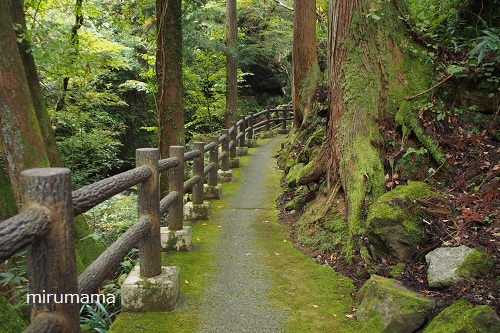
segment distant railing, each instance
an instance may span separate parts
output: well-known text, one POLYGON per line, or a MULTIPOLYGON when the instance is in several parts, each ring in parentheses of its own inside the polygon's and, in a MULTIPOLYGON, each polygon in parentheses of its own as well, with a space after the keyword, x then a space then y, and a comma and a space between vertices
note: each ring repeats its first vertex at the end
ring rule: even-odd
MULTIPOLYGON (((292 108, 284 107, 242 116, 239 121, 231 123, 231 128, 222 130, 221 136, 211 136, 211 143, 195 142, 193 151, 185 152, 185 146, 170 146, 170 158, 159 160, 158 148, 136 149, 136 168, 102 180, 74 191, 71 184, 71 170, 64 168, 47 168, 26 170, 21 173, 22 212, 0 223, 0 264, 28 246, 29 294, 61 295, 90 294, 96 291, 106 277, 112 274, 132 248, 139 245, 140 275, 145 278, 157 276, 161 271, 160 217, 169 212, 169 230, 181 230, 183 226, 183 194, 191 190, 193 204, 202 204, 204 199, 203 186, 206 180, 208 185, 217 186, 217 170, 228 171, 232 160, 236 158, 236 147, 246 147, 246 140, 253 140, 258 132, 273 130, 273 122, 284 131, 291 118, 292 108), (115 195, 138 184, 138 221, 123 234, 77 277, 76 271, 76 255, 74 241, 74 218, 115 195), (168 194, 159 201, 159 173, 168 171, 168 194), (185 161, 193 161, 193 176, 185 181, 184 176, 185 161), (205 167, 204 156, 209 152, 209 163, 205 167)), ((80 332, 79 304, 47 302, 31 304, 31 323, 24 332, 80 332)))

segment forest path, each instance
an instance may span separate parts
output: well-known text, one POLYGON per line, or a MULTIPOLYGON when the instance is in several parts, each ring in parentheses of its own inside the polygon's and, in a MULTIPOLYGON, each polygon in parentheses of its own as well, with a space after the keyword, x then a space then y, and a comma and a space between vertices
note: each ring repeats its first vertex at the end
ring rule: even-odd
POLYGON ((276 200, 281 191, 280 180, 283 174, 278 168, 274 157, 284 137, 259 140, 258 148, 250 148, 248 156, 240 157, 240 168, 233 170, 233 182, 223 184, 222 198, 211 202, 211 220, 191 223, 193 230, 193 249, 189 252, 169 253, 164 256, 164 265, 181 267, 181 295, 175 310, 169 313, 121 313, 109 332, 116 333, 132 332, 221 333, 264 333, 285 332, 289 333, 356 332, 356 319, 351 319, 353 302, 350 294, 355 290, 350 280, 337 273, 329 267, 320 265, 294 248, 288 240, 290 228, 279 224, 276 200))
POLYGON ((275 137, 264 145, 256 149, 238 180, 239 190, 235 192, 227 199, 227 203, 217 216, 221 229, 218 242, 209 249, 218 255, 214 263, 214 271, 207 282, 209 286, 202 298, 203 325, 199 333, 226 332, 284 332, 283 323, 286 316, 286 312, 272 306, 266 296, 272 284, 269 268, 261 259, 266 255, 265 250, 258 246, 256 227, 265 228, 262 218, 263 211, 274 210, 275 201, 269 199, 267 193, 270 185, 264 175, 278 172, 275 160, 269 157, 277 150, 277 145, 282 141, 280 137, 275 137))

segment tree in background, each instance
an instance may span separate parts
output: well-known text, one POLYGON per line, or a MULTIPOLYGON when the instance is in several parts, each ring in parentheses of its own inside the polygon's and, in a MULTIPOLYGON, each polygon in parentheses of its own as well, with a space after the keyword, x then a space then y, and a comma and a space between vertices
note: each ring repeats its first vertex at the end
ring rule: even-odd
POLYGON ((226 110, 224 120, 225 124, 225 128, 230 128, 230 121, 235 121, 237 116, 238 90, 238 78, 237 67, 236 46, 238 38, 237 17, 237 9, 236 0, 226 0, 226 110))
MULTIPOLYGON (((169 147, 176 145, 184 145, 185 141, 184 130, 184 107, 182 73, 182 0, 156 0, 157 34, 156 73, 158 85, 157 105, 158 119, 158 143, 160 158, 165 158, 169 156, 169 147)), ((167 184, 166 179, 162 183, 162 193, 166 188, 167 184)))
POLYGON ((300 130, 302 124, 307 118, 311 110, 311 104, 314 93, 321 74, 319 69, 316 46, 316 0, 295 0, 294 5, 294 18, 292 62, 293 71, 292 76, 292 97, 294 113, 294 127, 300 130))

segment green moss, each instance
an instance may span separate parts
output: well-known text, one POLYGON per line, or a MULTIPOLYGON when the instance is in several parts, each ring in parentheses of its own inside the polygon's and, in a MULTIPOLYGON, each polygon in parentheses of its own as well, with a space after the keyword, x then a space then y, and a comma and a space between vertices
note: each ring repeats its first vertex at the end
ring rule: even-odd
POLYGON ((494 263, 493 258, 486 259, 485 253, 475 250, 470 253, 466 257, 464 262, 456 269, 455 274, 465 279, 470 280, 476 277, 486 275, 490 272, 493 267, 494 263))
POLYGON ((16 204, 13 191, 12 190, 5 170, 3 166, 3 161, 0 161, 1 165, 0 166, 0 222, 16 214, 17 213, 16 204))
POLYGON ((21 318, 17 312, 13 308, 9 302, 4 298, 2 294, 0 294, 0 332, 5 333, 18 333, 23 332, 27 325, 21 318))
POLYGON ((363 332, 412 332, 425 322, 426 318, 431 312, 433 308, 433 302, 405 289, 397 280, 390 279, 378 276, 372 276, 363 286, 359 291, 357 301, 359 308, 356 314, 357 319, 363 322, 363 332))
POLYGON ((93 233, 91 228, 87 224, 82 216, 77 216, 74 220, 76 232, 76 240, 75 245, 77 256, 77 269, 78 275, 95 260, 106 248, 104 244, 98 240, 91 237, 93 233))
POLYGON ((294 165, 289 171, 286 177, 286 181, 289 187, 293 187, 297 185, 299 177, 300 174, 302 169, 304 168, 304 164, 303 163, 299 163, 299 164, 294 165))
POLYGON ((494 310, 486 305, 475 307, 470 303, 464 300, 458 300, 438 314, 424 330, 423 333, 439 333, 443 332, 450 333, 495 333, 500 331, 500 321, 494 310))
POLYGON ((405 263, 401 262, 398 263, 390 268, 389 275, 391 277, 397 279, 401 278, 403 276, 405 267, 406 267, 405 263))
POLYGON ((374 247, 374 251, 383 256, 390 255, 395 256, 401 260, 406 260, 423 239, 423 228, 421 220, 418 214, 419 209, 414 207, 414 201, 433 194, 428 185, 422 182, 410 182, 404 186, 399 186, 393 190, 384 194, 374 203, 370 207, 367 219, 367 231, 370 242, 374 247), (411 209, 405 206, 413 207, 411 209))

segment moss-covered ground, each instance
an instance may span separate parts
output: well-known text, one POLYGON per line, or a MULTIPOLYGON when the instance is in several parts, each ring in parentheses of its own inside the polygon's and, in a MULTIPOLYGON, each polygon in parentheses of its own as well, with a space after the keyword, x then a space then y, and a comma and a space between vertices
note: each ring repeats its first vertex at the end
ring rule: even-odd
MULTIPOLYGON (((255 232, 255 246, 260 248, 264 254, 260 259, 268 271, 271 285, 266 296, 269 305, 286 313, 284 332, 350 332, 355 330, 356 321, 345 316, 351 314, 353 301, 351 297, 354 287, 350 281, 328 267, 319 265, 293 247, 292 243, 288 241, 289 229, 278 223, 278 212, 274 205, 279 192, 279 182, 282 174, 274 169, 265 168, 260 181, 265 183, 266 192, 262 193, 270 207, 260 209, 252 228, 255 232)), ((243 189, 239 181, 257 147, 249 150, 249 155, 240 157, 241 168, 233 170, 233 183, 223 183, 223 199, 212 201, 212 215, 209 221, 192 223, 193 231, 193 248, 191 252, 164 254, 164 265, 175 265, 181 267, 181 296, 176 310, 170 313, 147 313, 143 314, 125 313, 120 315, 110 331, 111 333, 136 331, 153 332, 196 332, 203 324, 203 309, 200 304, 203 296, 209 286, 207 282, 214 271, 214 264, 219 256, 228 254, 206 251, 220 240, 219 236, 222 231, 220 217, 220 213, 227 205, 230 196, 243 189)), ((261 140, 259 146, 268 141, 261 140)))

